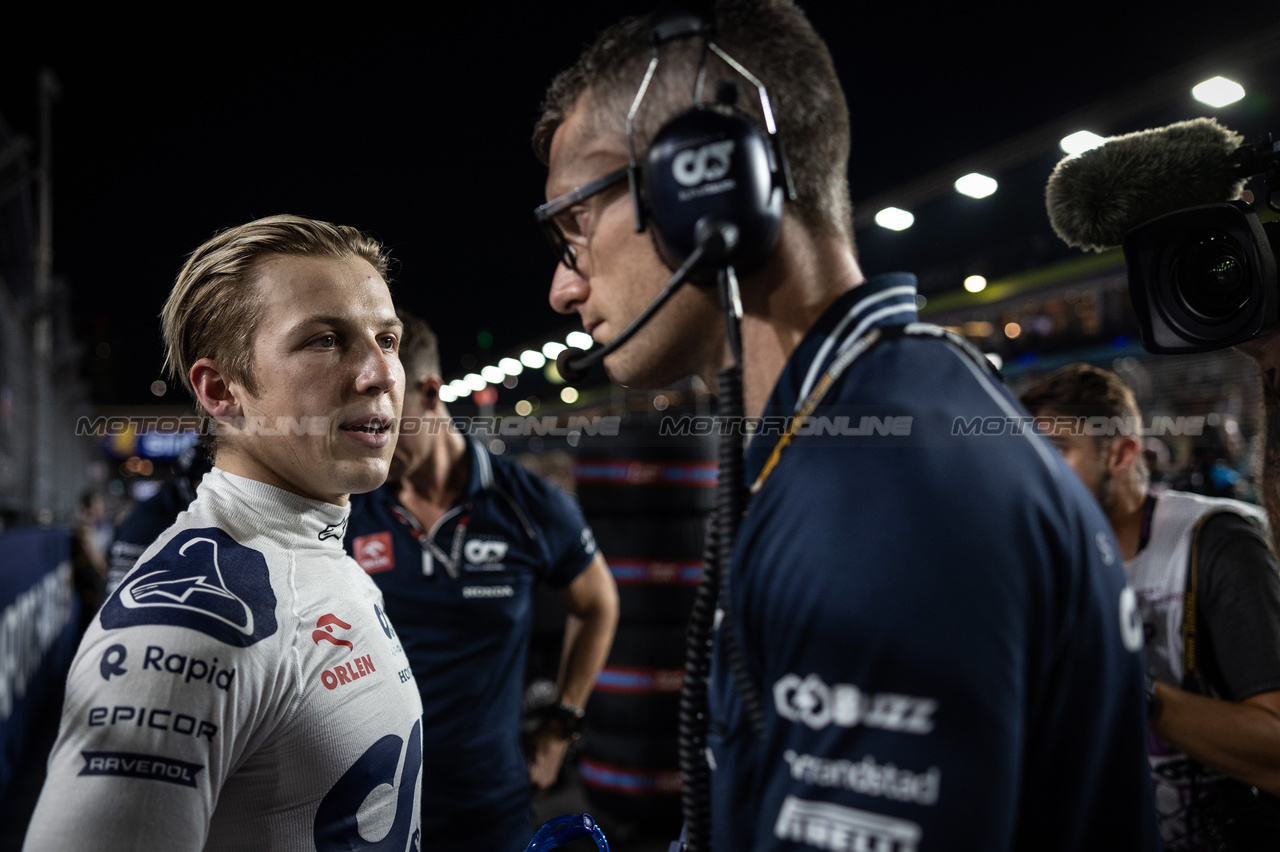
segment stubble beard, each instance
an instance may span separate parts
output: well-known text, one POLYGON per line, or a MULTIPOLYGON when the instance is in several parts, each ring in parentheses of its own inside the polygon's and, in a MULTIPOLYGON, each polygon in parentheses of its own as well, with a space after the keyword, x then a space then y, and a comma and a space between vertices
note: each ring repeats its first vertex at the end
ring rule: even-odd
POLYGON ((1108 470, 1104 470, 1095 490, 1094 495, 1107 517, 1112 517, 1119 503, 1119 497, 1117 483, 1108 470))

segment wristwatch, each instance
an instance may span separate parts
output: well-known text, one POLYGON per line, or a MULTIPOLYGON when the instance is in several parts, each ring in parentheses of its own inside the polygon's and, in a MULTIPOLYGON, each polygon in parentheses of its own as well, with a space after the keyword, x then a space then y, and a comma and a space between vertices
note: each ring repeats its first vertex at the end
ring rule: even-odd
POLYGON ((562 701, 557 704, 548 707, 546 713, 546 719, 557 724, 563 732, 564 736, 570 739, 577 739, 580 735, 581 731, 585 724, 585 708, 566 702, 562 701))

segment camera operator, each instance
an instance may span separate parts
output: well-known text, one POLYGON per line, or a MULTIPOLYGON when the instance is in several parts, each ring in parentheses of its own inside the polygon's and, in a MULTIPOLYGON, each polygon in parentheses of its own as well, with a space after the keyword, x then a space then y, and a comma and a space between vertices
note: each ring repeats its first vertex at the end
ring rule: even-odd
MULTIPOLYGON (((1219 848, 1208 843, 1222 818, 1241 820, 1240 802, 1264 820, 1263 804, 1229 778, 1274 794, 1280 793, 1280 577, 1261 509, 1239 501, 1169 490, 1151 494, 1140 444, 1140 413, 1131 390, 1113 373, 1085 364, 1071 364, 1048 375, 1022 393, 1022 401, 1034 416, 1053 419, 1036 423, 1103 506, 1119 544, 1127 576, 1138 597, 1144 627, 1152 733, 1149 752, 1163 839, 1168 850, 1219 848), (1081 426, 1096 417, 1112 424, 1134 424, 1125 434, 1094 436, 1081 426), (1186 634, 1184 607, 1192 607, 1194 624, 1186 634)), ((1272 401, 1277 399, 1274 369, 1269 374, 1272 401)), ((1280 442, 1273 441, 1268 459, 1274 459, 1280 442)), ((1272 509, 1280 508, 1272 481, 1272 509)))

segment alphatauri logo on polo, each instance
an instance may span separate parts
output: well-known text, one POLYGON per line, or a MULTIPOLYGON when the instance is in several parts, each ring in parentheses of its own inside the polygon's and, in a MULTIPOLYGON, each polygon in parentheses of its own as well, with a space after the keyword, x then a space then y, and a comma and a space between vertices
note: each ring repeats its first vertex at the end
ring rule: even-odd
POLYGON ((507 542, 499 540, 473 539, 467 541, 463 549, 464 556, 468 562, 479 565, 498 563, 502 562, 507 553, 509 546, 507 542))

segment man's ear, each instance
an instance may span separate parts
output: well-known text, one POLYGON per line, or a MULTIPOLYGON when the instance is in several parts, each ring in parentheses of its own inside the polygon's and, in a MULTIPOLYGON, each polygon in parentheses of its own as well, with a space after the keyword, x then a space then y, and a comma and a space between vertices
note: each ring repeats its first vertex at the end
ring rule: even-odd
POLYGON ((1126 435, 1121 435, 1112 440, 1109 454, 1108 465, 1109 472, 1114 477, 1133 468, 1141 452, 1141 445, 1136 438, 1126 435))
POLYGON ((189 377, 198 401, 214 420, 224 422, 243 415, 242 407, 236 390, 215 361, 208 358, 201 358, 192 365, 189 372, 189 377))
POLYGON ((441 403, 439 392, 443 384, 441 376, 433 374, 419 380, 414 389, 417 393, 421 394, 425 410, 434 411, 441 403))

